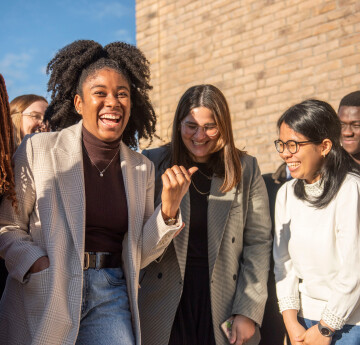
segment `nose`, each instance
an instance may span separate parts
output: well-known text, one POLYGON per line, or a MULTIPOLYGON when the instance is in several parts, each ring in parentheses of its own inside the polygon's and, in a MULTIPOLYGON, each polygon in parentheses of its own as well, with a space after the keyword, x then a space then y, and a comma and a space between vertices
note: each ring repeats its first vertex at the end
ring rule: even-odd
POLYGON ((111 107, 112 108, 116 108, 114 107, 118 106, 119 102, 118 98, 111 94, 107 95, 107 96, 105 100, 105 106, 111 107))
POLYGON ((285 145, 284 151, 281 153, 279 153, 280 157, 284 160, 286 160, 288 158, 292 157, 293 154, 291 153, 290 152, 286 146, 285 145))
POLYGON ((344 124, 342 125, 342 129, 341 131, 342 135, 346 137, 350 137, 354 135, 354 133, 352 129, 352 126, 349 124, 344 124))
POLYGON ((200 139, 204 139, 202 138, 206 137, 205 131, 204 127, 200 127, 200 125, 197 130, 193 136, 193 138, 200 139))

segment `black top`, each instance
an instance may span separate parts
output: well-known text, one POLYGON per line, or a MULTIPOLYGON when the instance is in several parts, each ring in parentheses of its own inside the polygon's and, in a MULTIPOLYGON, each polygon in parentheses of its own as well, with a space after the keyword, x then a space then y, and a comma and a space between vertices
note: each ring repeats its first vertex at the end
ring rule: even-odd
POLYGON ((83 127, 83 156, 85 187, 86 209, 86 220, 85 251, 97 251, 118 253, 122 251, 122 241, 125 234, 128 230, 128 212, 126 195, 120 163, 119 147, 121 139, 110 143, 101 141, 83 127), (101 178, 98 168, 101 171, 106 168, 101 178))
POLYGON ((192 176, 192 182, 189 189, 190 191, 190 203, 191 207, 190 216, 190 223, 188 247, 187 260, 187 265, 192 265, 208 267, 208 250, 207 227, 207 218, 208 198, 210 191, 212 174, 211 172, 205 163, 193 163, 192 166, 196 166, 200 169, 192 176))

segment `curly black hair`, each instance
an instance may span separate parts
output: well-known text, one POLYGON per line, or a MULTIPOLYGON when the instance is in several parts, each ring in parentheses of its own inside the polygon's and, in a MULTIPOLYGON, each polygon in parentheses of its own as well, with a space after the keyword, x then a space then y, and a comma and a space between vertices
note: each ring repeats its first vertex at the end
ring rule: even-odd
POLYGON ((81 116, 76 112, 74 105, 74 98, 76 94, 82 95, 82 86, 86 78, 103 68, 110 68, 116 70, 126 78, 130 85, 131 109, 131 116, 122 136, 123 142, 130 147, 137 147, 139 139, 151 139, 155 131, 156 115, 147 93, 153 88, 149 83, 150 79, 149 62, 140 50, 135 46, 122 42, 113 42, 103 47, 97 42, 90 40, 77 40, 61 49, 49 63, 47 67, 47 74, 51 74, 48 84, 48 90, 51 94, 51 101, 45 113, 45 121, 49 120, 52 130, 60 130, 76 123, 81 120, 81 116))

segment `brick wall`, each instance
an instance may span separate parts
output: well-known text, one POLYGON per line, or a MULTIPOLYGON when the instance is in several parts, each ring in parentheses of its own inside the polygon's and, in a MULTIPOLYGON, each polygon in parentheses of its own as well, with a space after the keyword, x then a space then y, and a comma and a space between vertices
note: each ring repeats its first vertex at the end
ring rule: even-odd
POLYGON ((136 0, 137 43, 151 63, 153 91, 151 95, 158 117, 157 133, 165 142, 170 139, 172 121, 179 98, 187 88, 195 84, 210 83, 220 88, 228 100, 232 116, 234 135, 237 147, 243 148, 258 158, 263 173, 274 171, 281 161, 274 149, 273 141, 277 138, 276 121, 289 106, 311 97, 328 101, 336 110, 340 100, 345 94, 360 88, 360 2, 356 0, 236 0, 136 0))

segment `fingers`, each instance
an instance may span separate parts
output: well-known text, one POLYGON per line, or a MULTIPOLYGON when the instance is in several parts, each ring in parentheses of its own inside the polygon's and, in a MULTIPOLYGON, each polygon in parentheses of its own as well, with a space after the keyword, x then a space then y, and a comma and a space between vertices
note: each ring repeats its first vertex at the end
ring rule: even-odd
POLYGON ((188 168, 188 172, 190 176, 191 177, 198 169, 198 167, 193 167, 189 169, 188 168))
MULTIPOLYGON (((191 176, 197 169, 196 167, 189 169, 189 173, 185 168, 186 167, 174 165, 173 167, 167 169, 163 175, 165 177, 165 182, 169 182, 171 184, 175 185, 179 183, 182 183, 186 181, 189 183, 191 182, 191 176)), ((164 183, 164 178, 163 181, 164 183)))

